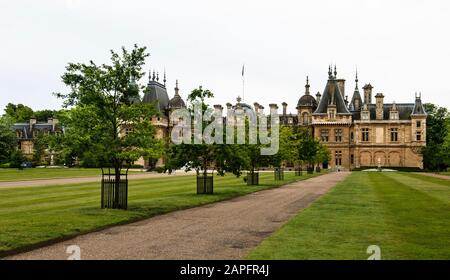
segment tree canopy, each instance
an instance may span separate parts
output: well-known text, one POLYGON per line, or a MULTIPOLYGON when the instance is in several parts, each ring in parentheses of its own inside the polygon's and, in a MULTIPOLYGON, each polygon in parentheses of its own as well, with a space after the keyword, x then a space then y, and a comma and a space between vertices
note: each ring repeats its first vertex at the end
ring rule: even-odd
POLYGON ((425 169, 439 171, 444 170, 450 166, 450 126, 449 128, 450 116, 447 109, 430 103, 424 104, 424 105, 427 115, 427 146, 422 149, 423 159, 424 157, 424 165, 425 169))
POLYGON ((103 166, 113 166, 117 175, 125 164, 130 164, 142 157, 147 157, 161 152, 161 141, 155 139, 155 130, 151 123, 151 117, 157 113, 153 104, 136 103, 131 102, 145 88, 137 83, 144 75, 143 68, 145 60, 148 55, 146 48, 135 45, 131 52, 122 47, 121 54, 111 50, 111 63, 98 65, 91 61, 87 64, 81 63, 69 63, 62 77, 63 82, 70 88, 69 93, 55 93, 58 97, 64 100, 64 106, 72 108, 64 113, 61 120, 66 132, 59 143, 66 157, 78 157, 82 159, 94 161, 103 166))

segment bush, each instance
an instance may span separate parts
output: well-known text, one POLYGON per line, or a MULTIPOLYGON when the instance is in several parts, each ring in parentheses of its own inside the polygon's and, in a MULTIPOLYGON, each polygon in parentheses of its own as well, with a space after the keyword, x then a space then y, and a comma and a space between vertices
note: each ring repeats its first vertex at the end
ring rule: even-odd
POLYGON ((10 167, 13 168, 19 168, 21 164, 27 160, 23 154, 21 150, 15 150, 11 155, 10 167))
POLYGON ((0 168, 10 168, 11 167, 11 163, 3 163, 5 164, 0 164, 0 168))

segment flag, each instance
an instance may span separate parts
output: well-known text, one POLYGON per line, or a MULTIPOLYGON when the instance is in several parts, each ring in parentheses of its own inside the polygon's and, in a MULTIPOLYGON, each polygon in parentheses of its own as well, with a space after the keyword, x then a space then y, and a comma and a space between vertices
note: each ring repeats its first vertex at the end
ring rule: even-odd
POLYGON ((242 77, 244 77, 245 68, 245 64, 243 64, 242 69, 242 77))

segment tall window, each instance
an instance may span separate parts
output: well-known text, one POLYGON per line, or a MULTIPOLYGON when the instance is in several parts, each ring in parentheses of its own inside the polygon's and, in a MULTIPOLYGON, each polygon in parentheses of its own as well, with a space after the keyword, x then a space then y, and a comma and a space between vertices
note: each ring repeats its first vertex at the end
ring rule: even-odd
POLYGON ((417 131, 416 134, 416 141, 421 141, 422 137, 422 133, 419 131, 417 131))
POLYGON ((304 112, 302 116, 303 116, 302 119, 303 125, 308 125, 309 123, 309 118, 308 113, 304 112))
POLYGON ((341 166, 342 164, 342 151, 336 151, 335 154, 335 162, 336 166, 341 166))
POLYGON ((338 142, 342 142, 342 129, 335 129, 335 141, 338 142))
POLYGON ((419 128, 421 128, 421 121, 417 121, 416 123, 416 127, 419 128))
POLYGON ((365 142, 369 142, 369 128, 363 128, 362 131, 362 141, 365 142))
POLYGON ((333 109, 329 109, 328 111, 328 115, 329 119, 335 119, 335 110, 333 109))
POLYGON ((351 141, 352 143, 354 140, 354 134, 352 131, 350 135, 351 141))
POLYGON ((398 142, 398 128, 391 128, 390 133, 391 131, 391 142, 398 142))
POLYGON ((329 130, 327 129, 322 129, 321 132, 321 141, 324 142, 328 142, 329 138, 329 130))
POLYGON ((355 155, 351 154, 351 163, 353 166, 354 162, 354 156, 355 155))

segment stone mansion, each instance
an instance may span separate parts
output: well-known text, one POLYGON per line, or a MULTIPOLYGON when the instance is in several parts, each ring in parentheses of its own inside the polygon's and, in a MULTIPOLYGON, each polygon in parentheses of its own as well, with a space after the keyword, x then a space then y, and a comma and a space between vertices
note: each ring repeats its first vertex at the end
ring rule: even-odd
MULTIPOLYGON (((375 167, 402 167, 423 168, 423 159, 420 151, 426 144, 426 123, 427 115, 422 104, 421 95, 416 94, 414 103, 385 103, 383 93, 377 93, 374 97, 372 84, 365 84, 360 94, 358 76, 356 73, 355 87, 351 100, 347 98, 345 80, 338 78, 336 68, 329 67, 327 80, 324 91, 313 96, 310 92, 310 85, 307 77, 304 95, 300 97, 294 114, 287 114, 287 103, 282 103, 282 113, 280 117, 280 124, 307 127, 315 138, 319 140, 328 147, 331 153, 331 162, 324 164, 324 168, 337 168, 349 170, 356 168, 375 167)), ((169 98, 166 88, 166 77, 159 83, 159 76, 152 72, 143 98, 132 102, 155 103, 159 115, 152 117, 152 122, 156 129, 158 138, 165 139, 170 139, 170 134, 173 124, 169 117, 172 110, 187 107, 180 95, 177 81, 173 98, 169 98)), ((33 135, 39 130, 44 130, 50 132, 60 131, 57 125, 57 120, 50 120, 46 123, 38 123, 33 119, 30 123, 16 124, 14 128, 19 138, 19 146, 26 155, 31 155, 33 149, 32 144, 33 135)), ((142 159, 135 163, 146 167, 164 164, 164 159, 153 161, 142 159)), ((259 104, 254 102, 254 110, 258 111, 265 108, 259 104)), ((241 102, 241 106, 252 107, 241 102)), ((231 108, 230 102, 227 107, 231 108)))
MULTIPOLYGON (((374 96, 372 84, 366 84, 360 94, 358 77, 356 73, 355 86, 352 98, 349 100, 346 94, 345 80, 337 78, 337 70, 330 67, 328 73, 328 80, 322 93, 318 92, 314 97, 310 92, 310 85, 307 77, 304 95, 300 97, 294 114, 287 114, 287 103, 282 103, 283 110, 280 119, 281 124, 307 127, 315 137, 328 147, 331 153, 331 161, 323 167, 345 169, 350 170, 355 168, 376 167, 380 165, 384 167, 402 167, 423 168, 423 159, 420 151, 426 144, 426 121, 427 115, 422 104, 421 95, 416 94, 414 103, 384 103, 384 94, 378 93, 374 96)), ((160 83, 154 74, 150 80, 142 102, 156 102, 161 116, 152 118, 153 123, 157 128, 158 137, 169 139, 170 132, 173 125, 169 117, 172 110, 185 107, 185 103, 179 93, 178 82, 176 83, 175 94, 171 100, 168 96, 165 83, 160 83)), ((265 108, 259 104, 254 103, 255 112, 265 108)), ((140 164, 148 166, 148 161, 141 160, 140 164)), ((156 165, 164 164, 164 160, 160 159, 156 165)), ((245 103, 240 105, 251 107, 245 103)), ((227 107, 233 106, 228 102, 227 107)))

